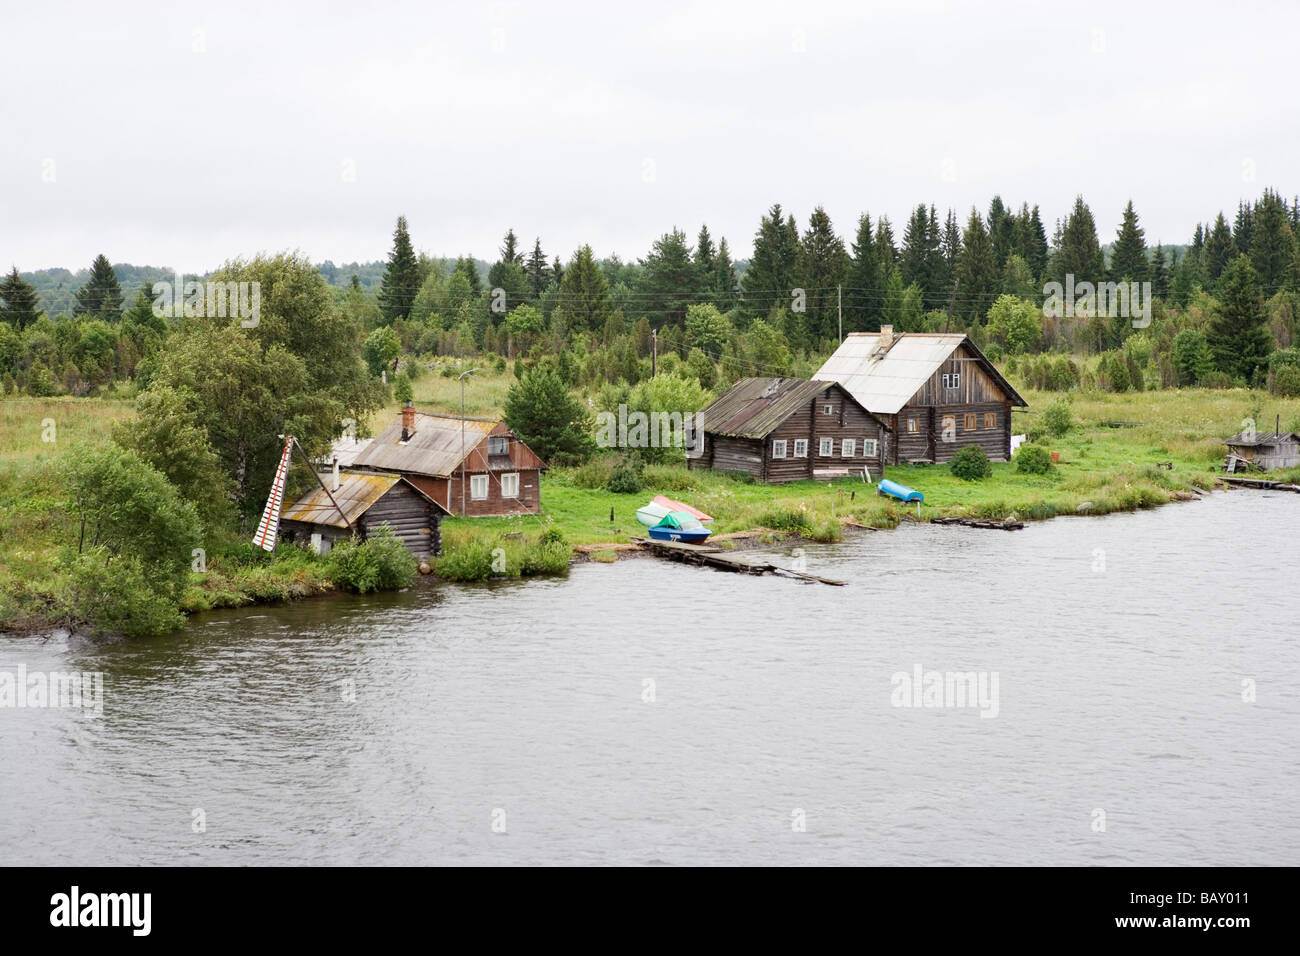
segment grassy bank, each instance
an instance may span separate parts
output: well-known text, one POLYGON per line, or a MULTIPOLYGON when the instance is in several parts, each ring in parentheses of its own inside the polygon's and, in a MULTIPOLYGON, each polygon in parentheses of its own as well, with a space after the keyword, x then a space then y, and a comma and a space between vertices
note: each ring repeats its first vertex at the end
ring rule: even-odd
MULTIPOLYGON (((991 477, 975 482, 960 481, 945 465, 888 468, 885 476, 924 492, 920 521, 941 515, 1036 520, 1058 515, 1101 514, 1156 506, 1214 485, 1213 467, 1223 459, 1222 439, 1253 418, 1260 430, 1271 430, 1278 414, 1283 428, 1300 430, 1300 401, 1244 390, 1186 390, 1119 394, 1075 392, 1069 404, 1074 427, 1060 437, 1041 440, 1061 461, 1046 475, 1018 474, 1014 463, 993 463, 991 477)), ((449 519, 444 522, 444 556, 435 563, 436 574, 454 581, 564 573, 574 546, 621 542, 642 531, 634 510, 658 492, 682 499, 713 515, 718 534, 766 527, 824 541, 837 539, 849 523, 884 528, 918 518, 916 509, 880 497, 860 478, 766 486, 715 473, 674 466, 647 466, 641 492, 622 495, 605 490, 609 463, 596 461, 578 469, 553 469, 543 477, 543 515, 485 519, 449 519)), ((74 542, 63 504, 65 495, 53 467, 56 457, 78 441, 103 441, 115 423, 133 415, 129 403, 114 400, 12 398, 0 402, 0 628, 40 627, 72 620, 59 568, 61 553, 74 542)), ((291 599, 334 590, 327 562, 294 548, 282 547, 269 556, 253 549, 242 536, 205 541, 206 571, 192 574, 181 604, 185 612, 291 599)), ((420 406, 455 411, 460 400, 457 380, 430 373, 415 383, 420 406)), ((468 413, 493 417, 511 379, 495 370, 486 373, 468 413)), ((1058 395, 1029 392, 1030 411, 1015 413, 1013 431, 1037 433, 1043 412, 1058 395)), ((1279 477, 1300 482, 1300 468, 1279 477)))

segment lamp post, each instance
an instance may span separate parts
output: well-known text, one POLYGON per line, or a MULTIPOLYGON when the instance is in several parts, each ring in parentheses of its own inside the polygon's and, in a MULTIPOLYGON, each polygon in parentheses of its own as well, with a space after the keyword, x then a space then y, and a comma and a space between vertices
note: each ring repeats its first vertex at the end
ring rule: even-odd
POLYGON ((466 478, 465 471, 465 407, 464 390, 466 377, 478 371, 480 369, 474 368, 462 372, 459 377, 461 392, 461 490, 462 517, 466 514, 465 491, 465 482, 466 478))

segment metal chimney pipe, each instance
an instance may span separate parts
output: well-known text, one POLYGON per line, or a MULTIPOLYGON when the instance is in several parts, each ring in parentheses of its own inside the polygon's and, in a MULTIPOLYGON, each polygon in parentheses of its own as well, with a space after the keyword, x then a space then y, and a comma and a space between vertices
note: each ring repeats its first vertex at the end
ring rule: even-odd
POLYGON ((333 470, 332 491, 338 491, 340 486, 340 464, 339 459, 336 455, 333 459, 333 470))

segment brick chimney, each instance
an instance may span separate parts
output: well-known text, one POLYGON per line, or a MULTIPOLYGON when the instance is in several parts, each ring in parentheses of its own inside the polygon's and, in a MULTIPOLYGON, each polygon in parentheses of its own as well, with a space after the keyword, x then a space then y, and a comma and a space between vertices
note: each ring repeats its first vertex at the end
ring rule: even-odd
POLYGON ((887 351, 892 345, 894 340, 893 325, 881 325, 877 348, 882 352, 887 351))
POLYGON ((412 400, 408 400, 402 410, 402 441, 407 441, 415 429, 415 412, 412 400))

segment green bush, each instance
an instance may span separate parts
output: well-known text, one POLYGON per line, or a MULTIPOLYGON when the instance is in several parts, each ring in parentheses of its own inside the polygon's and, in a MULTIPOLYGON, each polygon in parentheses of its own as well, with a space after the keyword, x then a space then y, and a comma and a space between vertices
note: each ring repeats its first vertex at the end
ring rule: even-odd
POLYGON ((607 491, 618 494, 635 494, 641 492, 644 487, 641 462, 634 458, 630 456, 620 459, 613 469, 606 487, 607 491))
POLYGON ((613 469, 612 462, 608 459, 594 459, 574 469, 571 474, 571 482, 576 487, 589 490, 604 489, 609 484, 613 469))
POLYGON ((644 484, 659 491, 688 491, 695 490, 698 486, 698 475, 678 465, 647 465, 644 470, 642 476, 644 484))
POLYGON ((959 450, 952 460, 950 465, 953 475, 963 480, 972 481, 982 480, 992 475, 992 469, 986 454, 979 445, 968 445, 959 450))
POLYGON ((68 559, 64 596, 66 616, 71 623, 92 625, 96 633, 110 632, 134 636, 149 636, 165 633, 179 628, 185 619, 178 610, 174 595, 151 584, 139 560, 132 555, 114 559, 109 550, 101 545, 68 559))
POLYGON ((337 586, 361 594, 382 590, 392 590, 410 586, 418 570, 418 560, 393 533, 387 525, 383 525, 363 542, 353 538, 333 546, 328 556, 329 573, 337 586))
POLYGON ((1049 435, 1056 436, 1064 435, 1069 431, 1073 424, 1069 406, 1067 402, 1059 399, 1049 405, 1044 411, 1041 422, 1044 429, 1049 435))
POLYGON ((547 531, 541 539, 528 545, 525 549, 520 567, 520 574, 525 576, 548 575, 563 575, 568 573, 572 549, 558 532, 547 531))
POLYGON ((461 546, 451 548, 438 560, 436 570, 439 577, 459 582, 485 580, 493 575, 493 546, 489 540, 475 539, 461 546))
POLYGON ((1018 473, 1031 474, 1048 474, 1053 467, 1049 452, 1041 445, 1031 443, 1021 446, 1015 457, 1016 469, 1018 473))
POLYGON ((811 513, 803 509, 785 508, 775 508, 761 514, 758 518, 758 524, 763 527, 797 534, 807 537, 813 537, 815 529, 811 513))

